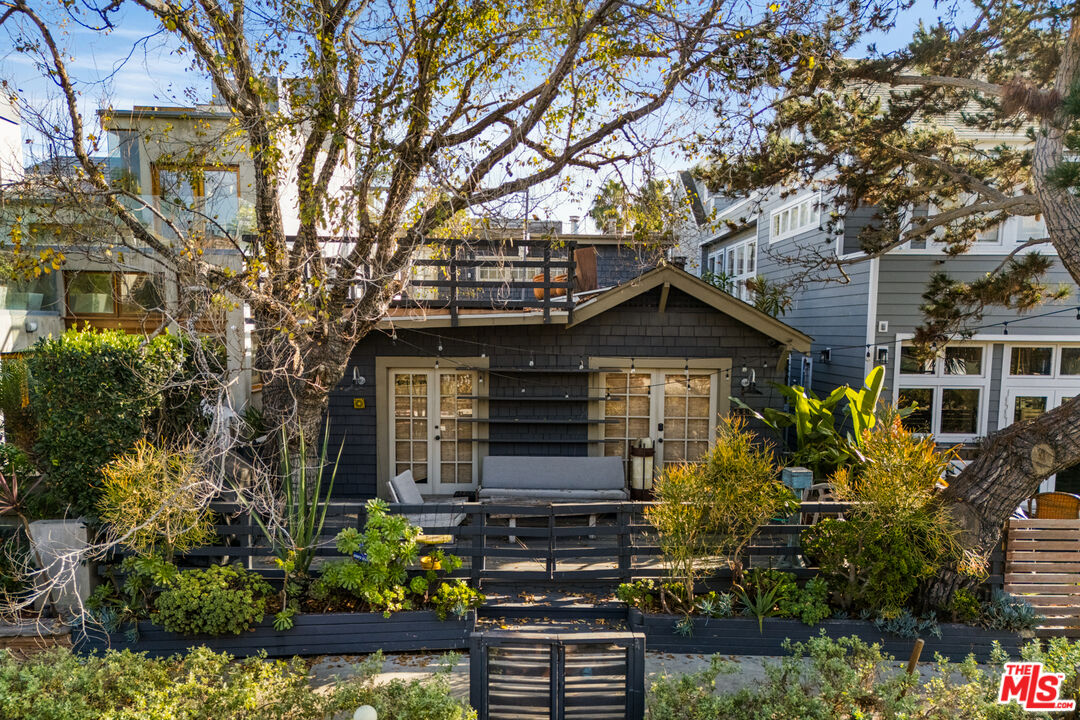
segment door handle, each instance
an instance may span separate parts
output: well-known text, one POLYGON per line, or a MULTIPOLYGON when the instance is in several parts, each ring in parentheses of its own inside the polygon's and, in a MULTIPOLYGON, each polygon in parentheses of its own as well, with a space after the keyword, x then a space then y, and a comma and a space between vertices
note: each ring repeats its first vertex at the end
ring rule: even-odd
POLYGON ((664 441, 665 440, 661 437, 658 437, 656 441, 657 443, 662 444, 664 441))

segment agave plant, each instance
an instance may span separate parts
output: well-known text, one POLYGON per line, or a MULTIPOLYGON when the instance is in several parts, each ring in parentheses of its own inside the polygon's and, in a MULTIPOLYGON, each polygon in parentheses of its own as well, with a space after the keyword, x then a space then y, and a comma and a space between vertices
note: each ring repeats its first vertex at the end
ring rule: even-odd
POLYGON ((325 431, 317 467, 309 467, 307 446, 303 434, 299 435, 296 456, 296 467, 291 463, 289 445, 283 429, 281 440, 280 480, 284 495, 280 522, 269 526, 256 514, 251 515, 274 549, 277 566, 286 574, 281 595, 282 609, 275 617, 275 629, 284 630, 292 627, 294 617, 299 611, 298 596, 311 565, 323 529, 343 444, 331 468, 324 493, 323 488, 328 456, 329 428, 325 431))

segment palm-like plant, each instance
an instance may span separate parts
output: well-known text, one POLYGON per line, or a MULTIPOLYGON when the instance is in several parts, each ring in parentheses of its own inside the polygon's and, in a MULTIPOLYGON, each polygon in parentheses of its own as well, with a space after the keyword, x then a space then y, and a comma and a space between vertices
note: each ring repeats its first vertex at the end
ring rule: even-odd
POLYGON ((876 413, 884 379, 884 366, 877 366, 866 376, 862 388, 857 391, 845 385, 837 388, 822 400, 811 390, 798 385, 773 384, 785 398, 791 410, 785 411, 768 408, 758 412, 733 396, 732 401, 779 434, 786 428, 794 427, 796 442, 791 458, 792 462, 812 469, 816 477, 822 477, 860 457, 864 431, 873 428, 877 420, 876 413), (855 432, 854 436, 841 434, 845 418, 850 418, 855 432), (845 398, 848 402, 840 409, 840 404, 845 398), (838 428, 837 417, 841 420, 838 428))

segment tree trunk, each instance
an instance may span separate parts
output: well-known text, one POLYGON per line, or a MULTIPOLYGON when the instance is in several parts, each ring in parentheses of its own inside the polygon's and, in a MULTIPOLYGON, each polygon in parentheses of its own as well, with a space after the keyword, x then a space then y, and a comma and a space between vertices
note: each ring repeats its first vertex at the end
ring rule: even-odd
MULTIPOLYGON (((1016 508, 1035 493, 1043 480, 1080 462, 1080 395, 1033 420, 1016 423, 991 436, 976 457, 948 487, 943 496, 963 530, 963 540, 967 548, 986 557, 1000 540, 1003 527, 1016 508)), ((927 599, 930 606, 945 607, 955 590, 972 582, 969 577, 949 569, 929 584, 927 599)))
MULTIPOLYGON (((973 462, 969 464, 944 494, 963 530, 966 547, 982 555, 988 555, 1000 539, 1003 526, 1015 509, 1036 491, 1045 478, 1080 462, 1080 400, 1079 396, 1031 421, 1013 424, 990 437, 973 462)), ((1080 200, 1069 189, 1058 186, 1050 179, 1053 172, 1065 158, 1065 137, 1073 120, 1060 103, 1051 117, 1044 117, 1035 139, 1032 166, 1032 181, 1043 212, 1049 236, 1062 264, 1080 285, 1080 200)), ((1059 98, 1066 97, 1080 78, 1080 22, 1073 19, 1063 50, 1054 83, 1059 98)), ((971 582, 969 578, 950 569, 930 583, 926 599, 931 606, 945 606, 955 590, 971 582)))
POLYGON ((272 455, 277 451, 282 430, 291 449, 295 450, 301 432, 308 447, 319 447, 330 392, 343 378, 352 351, 360 337, 347 333, 295 333, 290 336, 271 320, 256 313, 256 332, 258 351, 255 366, 263 377, 262 404, 263 420, 270 435, 269 450, 272 455))

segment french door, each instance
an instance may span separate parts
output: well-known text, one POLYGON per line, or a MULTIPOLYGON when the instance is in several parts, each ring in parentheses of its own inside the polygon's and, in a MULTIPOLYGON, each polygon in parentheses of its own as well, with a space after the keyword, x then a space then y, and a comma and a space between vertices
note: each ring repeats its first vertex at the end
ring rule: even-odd
POLYGON ((390 410, 390 449, 395 475, 410 469, 422 493, 429 495, 446 495, 476 487, 477 473, 475 442, 476 427, 475 373, 450 370, 407 369, 390 371, 390 383, 394 395, 390 410))
POLYGON ((650 438, 655 449, 655 466, 658 470, 665 465, 698 460, 706 453, 715 434, 717 411, 716 374, 710 371, 638 370, 605 373, 603 379, 604 397, 605 437, 604 450, 606 455, 628 458, 630 445, 637 439, 650 438))
MULTIPOLYGON (((1051 389, 1043 387, 1019 388, 1007 390, 1002 412, 1001 428, 1016 422, 1033 419, 1050 410, 1058 407, 1080 393, 1077 388, 1051 389)), ((1080 468, 1073 467, 1046 479, 1040 486, 1040 492, 1061 491, 1075 493, 1080 492, 1080 468)))

